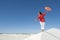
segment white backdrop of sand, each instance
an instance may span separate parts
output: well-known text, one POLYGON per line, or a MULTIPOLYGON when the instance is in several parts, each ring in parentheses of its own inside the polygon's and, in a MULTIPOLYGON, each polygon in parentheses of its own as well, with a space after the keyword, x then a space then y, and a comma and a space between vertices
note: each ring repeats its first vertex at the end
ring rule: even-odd
POLYGON ((48 30, 47 31, 34 34, 26 34, 28 35, 22 34, 0 34, 0 40, 60 40, 60 29, 53 28, 48 30))

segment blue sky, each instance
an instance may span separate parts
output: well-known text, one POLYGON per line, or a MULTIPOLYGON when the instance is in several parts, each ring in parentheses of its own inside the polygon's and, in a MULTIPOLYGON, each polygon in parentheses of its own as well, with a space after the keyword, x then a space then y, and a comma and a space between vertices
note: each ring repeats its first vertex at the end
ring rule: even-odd
POLYGON ((45 18, 46 22, 45 26, 45 30, 47 30, 51 28, 59 28, 60 30, 60 10, 59 12, 60 8, 60 1, 58 0, 0 0, 0 33, 36 33, 40 32, 40 26, 39 21, 35 22, 34 20, 37 16, 38 11, 44 12, 45 11, 44 8, 46 6, 48 6, 52 8, 52 10, 46 14, 45 18))

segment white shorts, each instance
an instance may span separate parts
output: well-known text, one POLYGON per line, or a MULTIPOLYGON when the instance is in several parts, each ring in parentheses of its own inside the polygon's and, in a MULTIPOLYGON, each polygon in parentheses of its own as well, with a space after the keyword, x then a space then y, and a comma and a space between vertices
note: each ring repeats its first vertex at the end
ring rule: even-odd
POLYGON ((45 29, 45 22, 40 22, 41 28, 41 29, 45 29))

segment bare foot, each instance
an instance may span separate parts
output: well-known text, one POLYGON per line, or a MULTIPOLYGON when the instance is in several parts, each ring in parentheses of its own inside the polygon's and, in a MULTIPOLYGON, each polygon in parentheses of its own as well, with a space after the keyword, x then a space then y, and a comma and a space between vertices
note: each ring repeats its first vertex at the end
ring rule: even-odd
POLYGON ((43 32, 44 32, 44 29, 40 30, 43 32))

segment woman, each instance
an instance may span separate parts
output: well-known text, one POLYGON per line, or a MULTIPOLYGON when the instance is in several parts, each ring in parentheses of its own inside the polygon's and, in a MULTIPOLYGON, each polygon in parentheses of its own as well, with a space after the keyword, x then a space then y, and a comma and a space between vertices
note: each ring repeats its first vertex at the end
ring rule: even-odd
POLYGON ((41 31, 44 32, 45 26, 45 18, 44 18, 46 14, 46 13, 39 12, 38 17, 38 19, 40 23, 41 27, 41 31))
MULTIPOLYGON (((38 17, 37 17, 41 26, 41 31, 44 32, 45 26, 45 18, 44 18, 46 14, 47 11, 43 12, 45 13, 40 12, 38 13, 38 17)), ((36 19, 35 20, 36 22, 36 19)))
MULTIPOLYGON (((44 18, 47 12, 52 10, 51 9, 51 8, 46 6, 45 9, 46 11, 44 13, 40 12, 38 14, 38 19, 40 23, 41 27, 41 31, 44 32, 45 26, 45 18, 44 18)), ((36 19, 35 20, 36 22, 36 19)))

